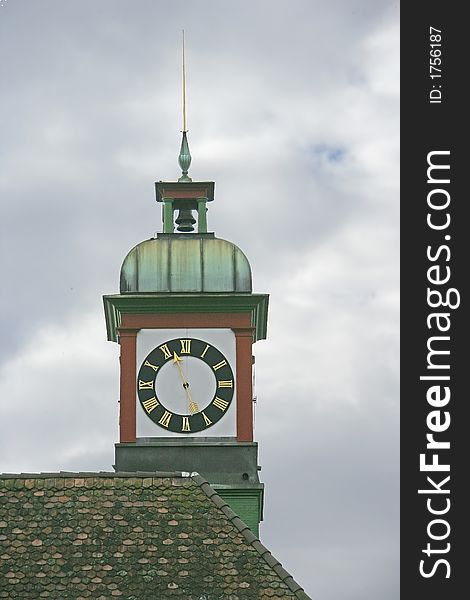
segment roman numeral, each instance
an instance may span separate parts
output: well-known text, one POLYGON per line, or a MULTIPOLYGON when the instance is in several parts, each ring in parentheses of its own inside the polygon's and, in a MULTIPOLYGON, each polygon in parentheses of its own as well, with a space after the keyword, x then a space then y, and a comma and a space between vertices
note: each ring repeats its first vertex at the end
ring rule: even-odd
POLYGON ((149 381, 145 381, 139 380, 138 384, 138 388, 139 390, 150 389, 154 389, 154 382, 153 380, 149 381))
POLYGON ((180 339, 181 347, 181 354, 190 354, 191 350, 191 340, 189 339, 180 339))
POLYGON ((147 400, 142 403, 146 411, 150 414, 159 404, 159 403, 155 397, 154 397, 147 400))
POLYGON ((144 362, 144 366, 145 366, 152 368, 156 373, 158 370, 159 368, 160 367, 152 364, 147 360, 144 362))
POLYGON ((168 348, 167 344, 165 344, 159 347, 159 349, 163 352, 165 360, 166 359, 171 358, 172 355, 169 349, 168 348))
POLYGON ((218 380, 218 387, 221 388, 233 388, 233 380, 223 381, 218 380))
POLYGON ((186 431, 188 432, 192 430, 190 428, 189 417, 184 417, 183 415, 182 420, 182 431, 186 431))
POLYGON ((201 413, 204 419, 206 426, 208 426, 212 424, 212 421, 208 418, 204 412, 203 410, 202 413, 201 413))
POLYGON ((225 411, 229 404, 228 402, 224 400, 217 397, 216 397, 212 404, 218 408, 223 411, 225 411))
POLYGON ((214 371, 216 371, 224 366, 228 365, 227 364, 226 360, 223 360, 221 361, 212 367, 214 371))
POLYGON ((164 414, 163 415, 159 421, 158 421, 160 425, 164 426, 164 427, 168 428, 172 415, 170 412, 165 410, 164 414))
POLYGON ((209 348, 209 344, 207 344, 203 352, 200 357, 200 358, 204 358, 204 357, 206 353, 209 348))

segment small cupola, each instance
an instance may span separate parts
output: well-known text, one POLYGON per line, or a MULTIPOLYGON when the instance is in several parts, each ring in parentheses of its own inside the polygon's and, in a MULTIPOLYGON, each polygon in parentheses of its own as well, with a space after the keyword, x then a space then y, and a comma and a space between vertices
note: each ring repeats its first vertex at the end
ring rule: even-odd
POLYGON ((163 231, 154 238, 141 242, 130 251, 122 264, 120 278, 120 290, 121 294, 150 293, 252 293, 252 281, 250 264, 243 252, 234 243, 215 237, 214 233, 207 231, 207 204, 214 200, 214 182, 194 182, 188 175, 191 158, 187 136, 184 130, 178 162, 183 172, 178 181, 168 182, 160 181, 155 184, 157 202, 162 204, 163 231))

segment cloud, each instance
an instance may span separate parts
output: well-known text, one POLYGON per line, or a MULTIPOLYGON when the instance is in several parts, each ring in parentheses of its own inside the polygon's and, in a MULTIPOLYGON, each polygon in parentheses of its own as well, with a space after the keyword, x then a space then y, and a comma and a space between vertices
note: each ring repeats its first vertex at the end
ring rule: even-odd
MULTIPOLYGON (((102 322, 93 315, 82 314, 60 327, 50 325, 38 331, 23 347, 21 353, 4 362, 0 372, 0 396, 3 400, 0 405, 1 443, 2 471, 18 472, 72 470, 86 470, 87 463, 95 468, 100 457, 106 453, 108 461, 112 458, 112 445, 117 433, 118 404, 117 357, 117 346, 105 342, 102 322), (92 461, 87 458, 92 453, 92 461)), ((98 464, 104 470, 109 469, 109 464, 98 464)))

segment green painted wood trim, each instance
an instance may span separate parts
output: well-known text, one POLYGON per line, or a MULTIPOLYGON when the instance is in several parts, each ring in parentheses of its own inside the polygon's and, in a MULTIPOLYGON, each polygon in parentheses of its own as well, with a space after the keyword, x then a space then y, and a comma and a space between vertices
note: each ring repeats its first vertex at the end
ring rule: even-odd
POLYGON ((198 224, 198 233, 207 233, 207 210, 206 208, 207 198, 197 198, 198 224))
POLYGON ((251 323, 254 328, 254 342, 266 338, 269 294, 236 294, 232 293, 224 294, 185 294, 119 294, 103 296, 104 307, 108 340, 118 342, 118 334, 117 329, 121 326, 121 314, 165 314, 190 312, 194 313, 251 312, 251 323))
POLYGON ((173 199, 163 199, 164 205, 164 218, 163 229, 164 233, 173 233, 174 229, 173 216, 173 199))
POLYGON ((259 524, 262 519, 263 489, 226 489, 220 488, 216 485, 212 484, 212 486, 220 497, 227 502, 232 509, 238 516, 251 530, 259 538, 259 524))
POLYGON ((215 182, 211 181, 206 181, 202 182, 198 181, 186 182, 174 182, 176 181, 168 182, 161 181, 155 182, 156 198, 157 202, 163 202, 165 190, 170 190, 180 192, 177 197, 184 198, 186 191, 198 190, 204 188, 206 192, 207 201, 212 202, 214 199, 215 182))

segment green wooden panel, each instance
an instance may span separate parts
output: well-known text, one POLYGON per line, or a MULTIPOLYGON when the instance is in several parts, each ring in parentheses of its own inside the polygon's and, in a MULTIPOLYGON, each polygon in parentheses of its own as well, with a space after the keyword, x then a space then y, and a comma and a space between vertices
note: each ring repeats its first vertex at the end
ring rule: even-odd
POLYGON ((232 509, 239 517, 251 530, 255 535, 259 537, 259 524, 262 519, 262 496, 263 490, 243 489, 217 489, 217 486, 214 486, 217 492, 229 505, 232 509))

